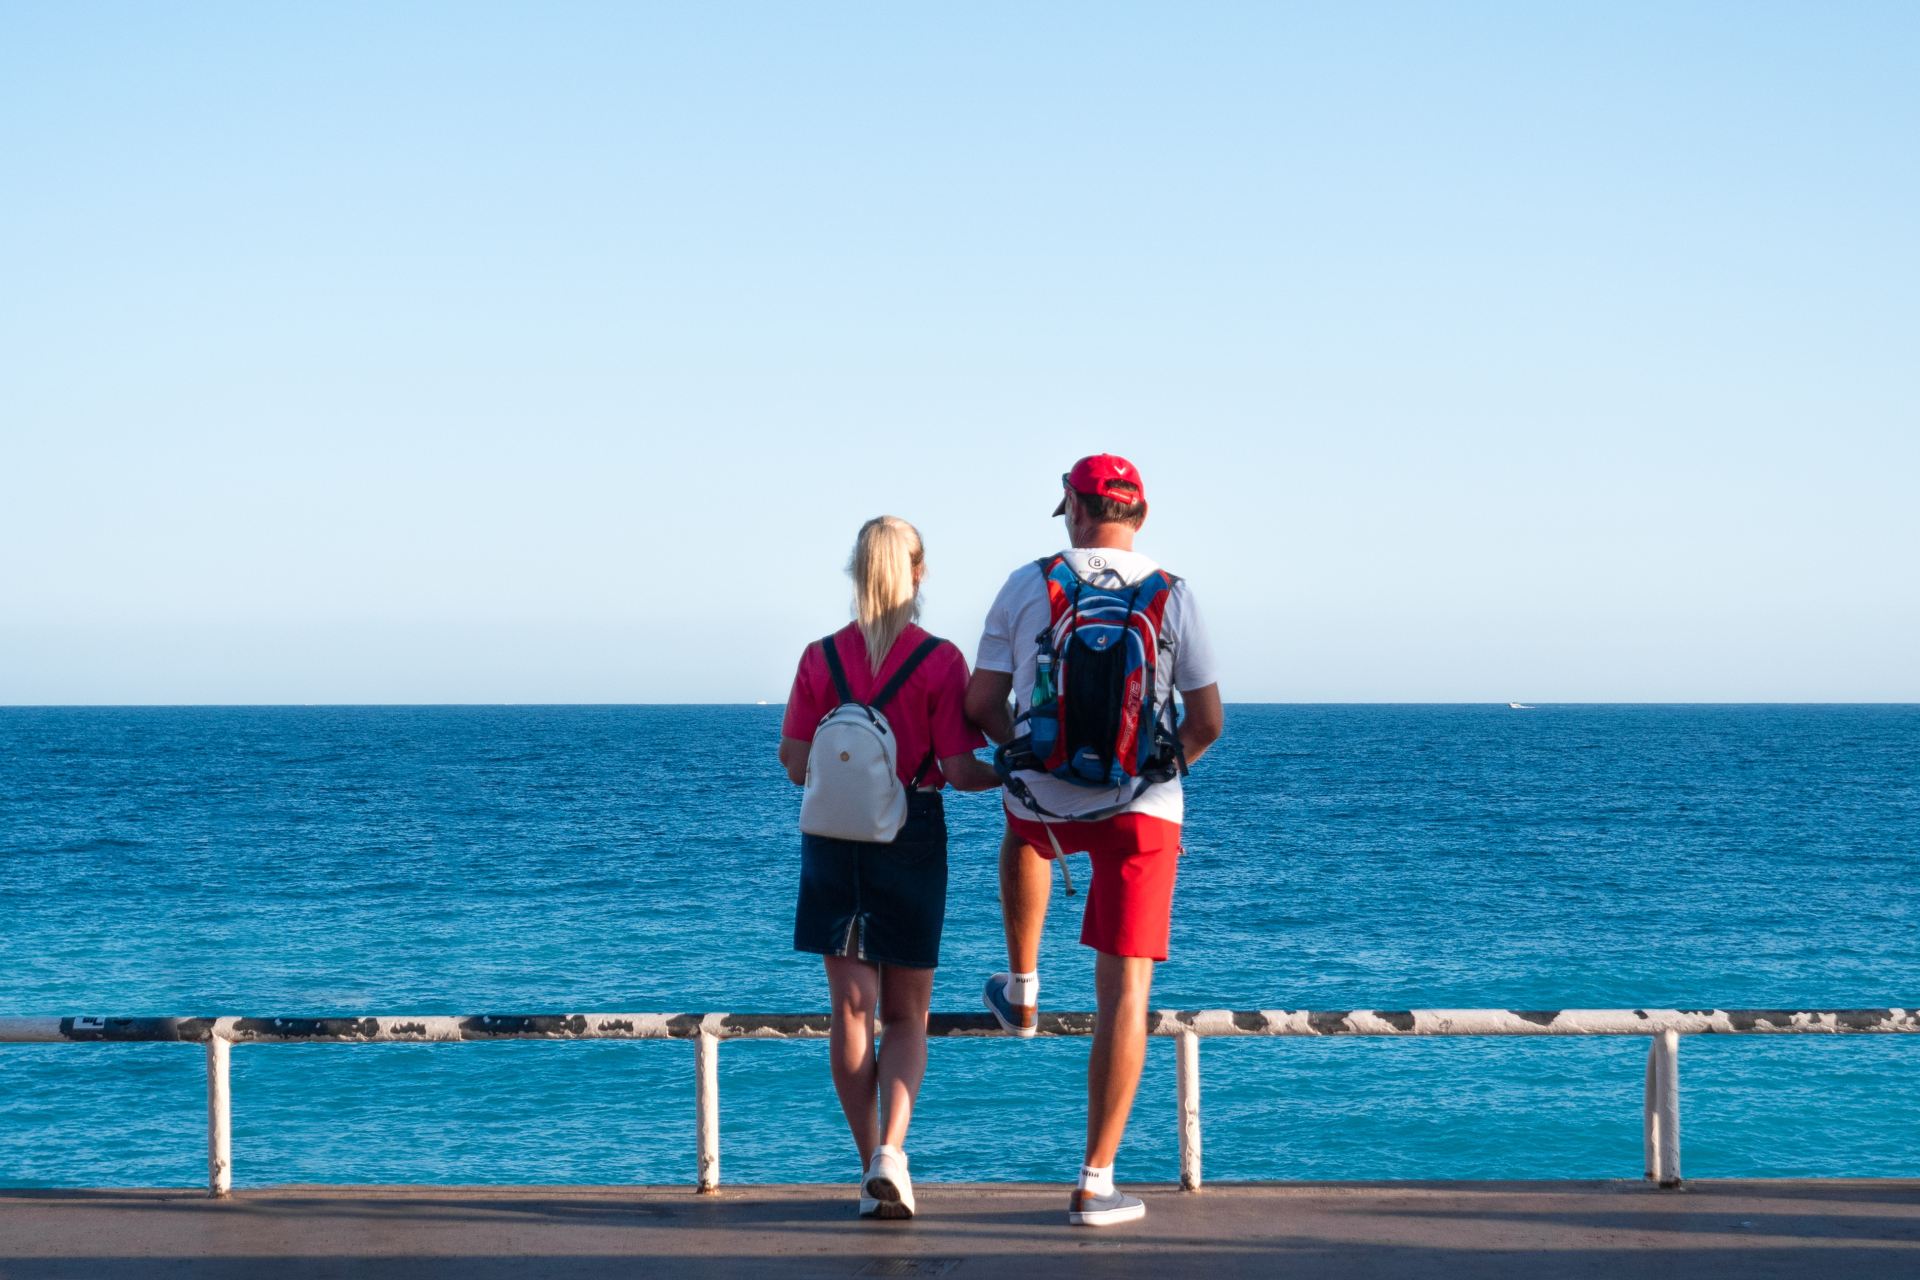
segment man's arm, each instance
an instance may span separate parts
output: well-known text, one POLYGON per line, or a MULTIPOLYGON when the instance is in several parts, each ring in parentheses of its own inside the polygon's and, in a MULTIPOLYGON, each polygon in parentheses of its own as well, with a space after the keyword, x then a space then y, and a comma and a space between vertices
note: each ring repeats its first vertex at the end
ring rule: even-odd
POLYGON ((1013 726, 1008 701, 1012 688, 1012 676, 1010 672, 976 669, 971 676, 965 692, 964 705, 967 720, 994 742, 1004 744, 1013 737, 1013 726))
POLYGON ((1222 734, 1224 727, 1223 707, 1217 682, 1198 689, 1183 692, 1184 714, 1179 727, 1179 736, 1188 764, 1197 761, 1222 734))
POLYGON ((782 735, 779 746, 779 759, 790 779, 796 785, 805 785, 807 764, 810 751, 810 743, 782 735))

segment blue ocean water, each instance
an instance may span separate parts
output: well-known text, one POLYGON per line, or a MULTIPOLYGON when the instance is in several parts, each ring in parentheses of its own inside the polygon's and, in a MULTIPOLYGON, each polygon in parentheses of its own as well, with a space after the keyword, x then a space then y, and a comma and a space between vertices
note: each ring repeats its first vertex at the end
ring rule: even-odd
MULTIPOLYGON (((789 951, 798 797, 773 763, 778 707, 0 709, 0 1013, 117 1015, 809 1010, 825 1007, 819 960, 789 951)), ((1229 707, 1228 736, 1195 770, 1170 961, 1156 979, 1158 1007, 1920 1006, 1920 708, 1905 706, 1237 706, 1229 707)), ((692 1048, 653 1043, 235 1047, 233 1057, 236 1183, 677 1183, 693 1178, 692 1048)), ((1202 1049, 1209 1178, 1637 1177, 1645 1041, 1633 1039, 1206 1041, 1202 1049)), ((1689 1176, 1920 1175, 1920 1037, 1693 1037, 1682 1048, 1685 1166, 1689 1176)), ((204 1178, 204 1059, 194 1045, 0 1046, 0 1185, 194 1185, 204 1178)), ((910 1148, 921 1180, 1065 1178, 1079 1159, 1085 1041, 936 1041, 910 1148)), ((727 1181, 847 1180, 855 1173, 819 1043, 730 1043, 720 1052, 727 1181)), ((935 1008, 973 1010, 983 975, 1003 966, 994 878, 997 800, 952 797, 952 895, 935 1008)), ((1169 1179, 1176 1171, 1172 1045, 1155 1041, 1121 1165, 1122 1178, 1169 1179)), ((1049 1007, 1091 1008, 1091 956, 1076 945, 1078 903, 1055 894, 1042 968, 1049 1007)))

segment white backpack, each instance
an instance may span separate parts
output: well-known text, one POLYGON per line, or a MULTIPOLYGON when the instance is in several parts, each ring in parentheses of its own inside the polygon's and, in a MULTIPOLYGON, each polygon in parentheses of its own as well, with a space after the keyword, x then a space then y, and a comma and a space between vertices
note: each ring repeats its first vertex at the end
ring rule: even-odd
MULTIPOLYGON (((897 741, 882 709, 941 640, 928 636, 873 697, 864 704, 853 697, 831 635, 820 642, 841 703, 820 720, 810 750, 800 816, 802 833, 861 842, 891 843, 907 819, 907 794, 897 775, 897 741)), ((914 777, 916 785, 933 763, 932 748, 914 777)))

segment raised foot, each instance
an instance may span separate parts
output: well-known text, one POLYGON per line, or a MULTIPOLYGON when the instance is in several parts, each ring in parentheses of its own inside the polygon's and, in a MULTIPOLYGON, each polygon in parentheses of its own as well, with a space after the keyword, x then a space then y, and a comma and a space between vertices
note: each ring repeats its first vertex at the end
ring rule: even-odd
POLYGON ((983 1001, 1005 1032, 1018 1038, 1033 1038, 1037 1033, 1037 1008, 1012 1004, 1006 997, 1011 980, 1009 973, 1002 972, 991 975, 984 986, 983 1001))

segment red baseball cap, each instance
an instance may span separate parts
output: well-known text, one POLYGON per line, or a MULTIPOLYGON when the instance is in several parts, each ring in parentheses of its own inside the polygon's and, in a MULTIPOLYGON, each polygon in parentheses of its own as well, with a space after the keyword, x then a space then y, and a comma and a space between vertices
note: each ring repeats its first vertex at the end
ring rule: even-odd
MULTIPOLYGON (((1100 454, 1081 458, 1062 478, 1063 486, 1083 495, 1106 497, 1128 506, 1144 501, 1144 486, 1138 469, 1125 459, 1113 454, 1100 454), (1116 484, 1127 487, 1115 489, 1116 484)), ((1063 496, 1053 515, 1063 515, 1066 509, 1066 500, 1063 496)))

